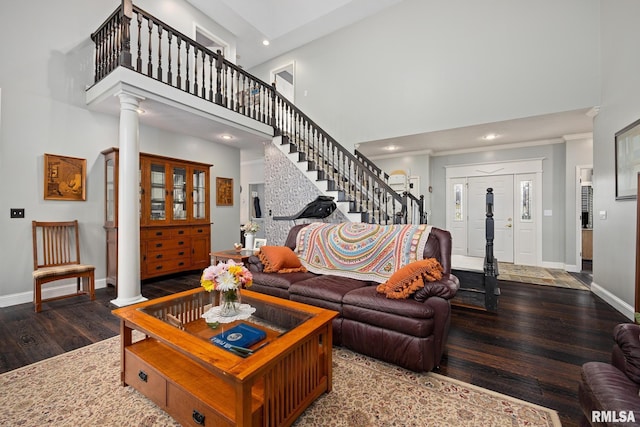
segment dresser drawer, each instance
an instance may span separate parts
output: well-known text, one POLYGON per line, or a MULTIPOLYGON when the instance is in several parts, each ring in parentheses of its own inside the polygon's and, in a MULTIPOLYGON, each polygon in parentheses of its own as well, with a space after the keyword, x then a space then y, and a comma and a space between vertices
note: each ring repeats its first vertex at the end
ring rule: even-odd
POLYGON ((163 240, 159 239, 148 240, 146 243, 147 245, 147 252, 160 251, 170 250, 175 249, 183 249, 189 251, 190 249, 190 239, 186 236, 180 238, 163 240))
POLYGON ((162 228, 152 228, 142 229, 140 234, 141 240, 158 239, 168 239, 172 237, 172 232, 171 228, 166 227, 162 228))
POLYGON ((156 370, 150 366, 127 348, 125 351, 125 382, 146 396, 163 409, 166 407, 167 385, 166 379, 156 370))
POLYGON ((210 225, 202 225, 204 226, 199 226, 191 227, 190 232, 191 236, 209 236, 211 228, 210 225))
POLYGON ((190 250, 187 246, 187 248, 169 249, 167 250, 155 251, 151 250, 147 252, 146 259, 147 262, 159 261, 186 258, 190 257, 190 250))
POLYGON ((190 268, 191 263, 189 258, 182 259, 177 259, 167 260, 156 262, 152 260, 147 260, 146 265, 146 273, 148 277, 159 275, 172 272, 185 270, 186 268, 190 268))
MULTIPOLYGON (((167 410, 172 416, 176 420, 183 426, 192 426, 196 427, 201 426, 227 426, 231 427, 235 425, 233 421, 224 417, 215 410, 202 402, 194 396, 175 384, 169 383, 167 389, 167 410)), ((211 393, 215 394, 215 390, 211 390, 211 393)))

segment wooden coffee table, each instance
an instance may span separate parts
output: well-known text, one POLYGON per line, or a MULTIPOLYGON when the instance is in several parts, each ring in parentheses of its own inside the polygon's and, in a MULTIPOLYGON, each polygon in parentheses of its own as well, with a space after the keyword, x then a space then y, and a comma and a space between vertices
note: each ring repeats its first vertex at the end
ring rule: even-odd
POLYGON ((332 319, 336 316, 336 312, 244 290, 241 301, 257 308, 251 318, 242 321, 263 329, 267 334, 266 340, 253 346, 256 352, 244 358, 211 344, 210 338, 225 329, 235 326, 238 322, 222 323, 214 330, 200 317, 212 300, 212 295, 200 288, 114 310, 113 313, 121 319, 121 379, 123 385, 130 385, 145 395, 183 425, 230 426, 290 426, 314 400, 332 388, 332 319), (133 330, 141 331, 146 337, 134 343, 133 330))

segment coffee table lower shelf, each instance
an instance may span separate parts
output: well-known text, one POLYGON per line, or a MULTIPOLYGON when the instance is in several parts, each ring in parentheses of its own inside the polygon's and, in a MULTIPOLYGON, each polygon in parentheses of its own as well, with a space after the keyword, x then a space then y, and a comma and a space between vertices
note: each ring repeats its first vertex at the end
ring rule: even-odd
MULTIPOLYGON (((125 382, 146 396, 184 426, 235 426, 236 403, 234 398, 235 392, 231 385, 212 375, 206 370, 191 360, 156 340, 149 338, 125 347, 125 382)), ((257 426, 263 425, 262 416, 262 403, 263 399, 261 387, 254 387, 251 403, 251 411, 252 425, 257 426)))

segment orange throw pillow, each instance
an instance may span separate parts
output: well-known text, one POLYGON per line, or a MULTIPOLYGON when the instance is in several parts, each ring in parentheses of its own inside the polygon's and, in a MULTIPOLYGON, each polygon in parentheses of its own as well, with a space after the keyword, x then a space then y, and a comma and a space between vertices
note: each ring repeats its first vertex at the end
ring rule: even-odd
POLYGON ((261 246, 258 256, 261 262, 264 266, 263 272, 268 273, 277 273, 306 272, 306 268, 302 266, 298 257, 289 247, 283 246, 261 246))
POLYGON ((376 289, 378 293, 385 294, 387 298, 394 299, 405 299, 418 290, 424 287, 424 280, 430 282, 440 280, 442 276, 443 269, 439 262, 434 258, 429 258, 410 263, 398 270, 391 276, 387 282, 378 285, 376 289))

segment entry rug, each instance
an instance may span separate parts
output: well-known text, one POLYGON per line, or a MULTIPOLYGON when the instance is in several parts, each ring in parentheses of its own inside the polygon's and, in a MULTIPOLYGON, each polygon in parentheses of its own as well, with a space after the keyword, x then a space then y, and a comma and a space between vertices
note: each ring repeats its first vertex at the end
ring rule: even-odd
MULTIPOLYGON (((367 427, 374 426, 560 426, 558 415, 552 410, 432 373, 418 374, 336 347, 333 353, 333 392, 323 395, 304 412, 294 425, 319 427, 332 426, 367 427)), ((112 338, 33 364, 0 375, 0 425, 5 426, 156 426, 180 426, 174 420, 145 397, 130 387, 122 387, 120 382, 119 337, 112 338)))

